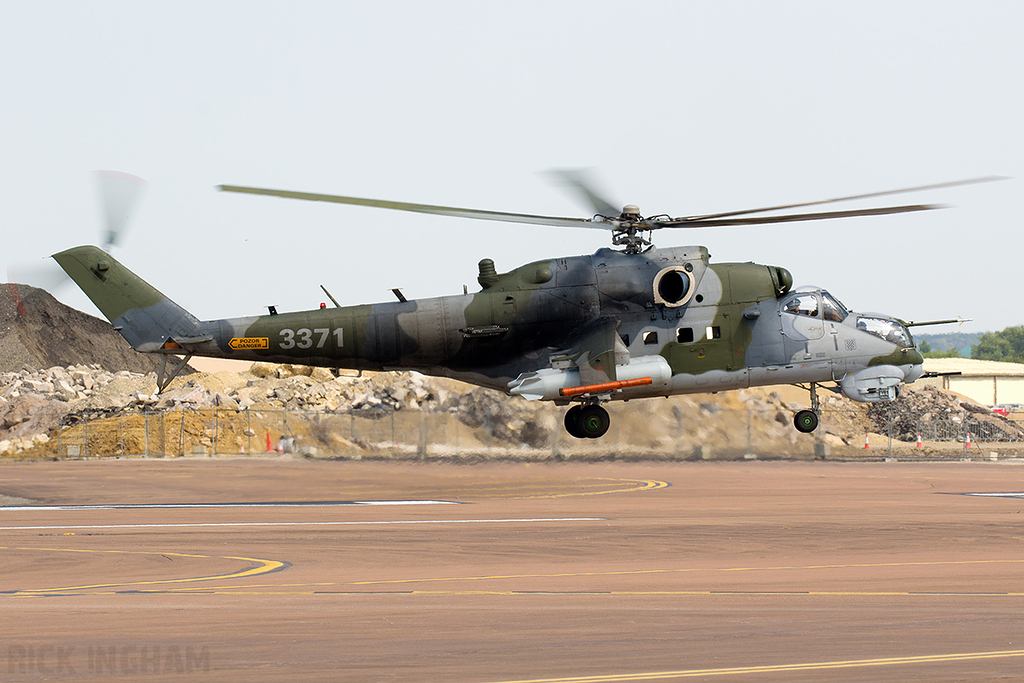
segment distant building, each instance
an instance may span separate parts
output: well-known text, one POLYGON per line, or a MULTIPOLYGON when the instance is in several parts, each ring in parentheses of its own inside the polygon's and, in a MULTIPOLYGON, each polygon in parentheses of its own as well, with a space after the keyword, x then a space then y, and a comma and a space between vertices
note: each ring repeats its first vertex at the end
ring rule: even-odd
POLYGON ((926 377, 918 380, 916 384, 935 386, 962 394, 981 404, 989 406, 1012 404, 1024 404, 1024 364, 989 361, 961 358, 926 358, 924 362, 925 373, 938 373, 939 377, 926 377))

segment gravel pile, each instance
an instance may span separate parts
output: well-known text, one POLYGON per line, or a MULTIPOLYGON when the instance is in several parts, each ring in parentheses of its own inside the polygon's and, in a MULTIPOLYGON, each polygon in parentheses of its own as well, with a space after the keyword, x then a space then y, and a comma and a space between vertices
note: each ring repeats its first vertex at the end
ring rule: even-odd
POLYGON ((891 418, 893 438, 904 441, 915 441, 919 430, 927 437, 935 433, 970 432, 975 440, 1014 442, 1024 440, 1024 431, 1019 424, 993 412, 988 408, 962 396, 932 386, 921 386, 909 391, 903 391, 898 399, 892 403, 871 405, 868 414, 874 426, 873 431, 887 435, 891 418))
MULTIPOLYGON (((0 373, 0 454, 29 450, 54 435, 57 425, 150 412, 210 409, 299 412, 303 414, 348 415, 376 421, 399 412, 435 413, 434 421, 453 419, 487 438, 487 442, 545 449, 561 431, 564 408, 547 403, 531 402, 450 380, 406 372, 342 376, 324 368, 256 363, 248 372, 199 373, 177 378, 163 394, 155 395, 156 373, 109 372, 97 364, 54 367, 43 370, 0 373)), ((710 395, 697 395, 612 403, 613 430, 605 440, 612 447, 673 453, 685 458, 694 452, 743 452, 749 448, 759 452, 783 455, 808 452, 808 438, 835 447, 860 446, 867 432, 886 434, 891 409, 896 439, 913 441, 921 424, 931 420, 994 424, 1007 441, 1024 438, 1018 426, 959 396, 931 387, 910 387, 896 403, 869 407, 823 391, 821 426, 812 438, 798 433, 792 425, 793 414, 807 403, 785 401, 775 390, 754 389, 710 395)))

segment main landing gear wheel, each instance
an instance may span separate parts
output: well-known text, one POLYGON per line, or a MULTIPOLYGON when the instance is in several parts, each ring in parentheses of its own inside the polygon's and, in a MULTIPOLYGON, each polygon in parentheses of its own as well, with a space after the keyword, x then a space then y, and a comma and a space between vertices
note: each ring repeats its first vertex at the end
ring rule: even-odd
POLYGON ((610 418, 608 412, 599 405, 592 404, 583 406, 578 405, 574 406, 567 411, 564 422, 567 432, 575 438, 599 438, 606 433, 610 425, 610 418))
POLYGON ((585 438, 585 434, 581 430, 579 426, 579 415, 583 408, 581 405, 573 405, 566 413, 564 417, 564 424, 567 432, 572 436, 579 439, 585 438))
POLYGON ((583 407, 579 415, 578 423, 583 434, 588 438, 598 438, 604 435, 607 431, 610 425, 610 418, 608 413, 605 409, 598 405, 589 405, 583 407))
POLYGON ((794 420, 795 428, 802 433, 811 433, 817 428, 819 420, 817 414, 811 410, 802 410, 796 413, 794 420))

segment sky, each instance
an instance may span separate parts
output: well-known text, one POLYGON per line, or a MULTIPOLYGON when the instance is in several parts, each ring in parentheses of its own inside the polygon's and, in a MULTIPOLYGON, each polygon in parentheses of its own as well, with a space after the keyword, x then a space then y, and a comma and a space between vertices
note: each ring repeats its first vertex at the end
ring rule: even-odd
MULTIPOLYGON (((16 272, 70 246, 100 242, 103 217, 94 170, 117 170, 148 181, 115 257, 203 320, 318 307, 323 283, 342 305, 393 300, 393 286, 412 299, 475 291, 478 260, 492 257, 500 272, 540 259, 591 253, 610 244, 603 231, 487 222, 218 192, 222 183, 548 215, 590 217, 592 210, 549 181, 549 169, 589 168, 613 203, 637 203, 644 214, 692 215, 791 203, 996 174, 1010 179, 834 207, 926 202, 952 208, 913 214, 767 226, 659 231, 657 246, 705 245, 716 262, 752 261, 789 268, 797 284, 824 286, 854 310, 885 312, 910 321, 970 317, 957 331, 974 332, 1024 324, 1024 244, 1017 202, 1024 176, 1024 3, 971 1, 575 2, 546 1, 324 2, 73 2, 0 0, 0 267, 16 272)), ((99 313, 73 285, 52 289, 57 298, 88 313, 99 313)))

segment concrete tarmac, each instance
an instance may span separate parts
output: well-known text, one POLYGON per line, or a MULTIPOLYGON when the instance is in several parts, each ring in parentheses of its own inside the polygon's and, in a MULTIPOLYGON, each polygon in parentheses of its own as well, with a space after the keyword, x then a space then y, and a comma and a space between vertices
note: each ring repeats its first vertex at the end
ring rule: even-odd
POLYGON ((0 494, 40 504, 0 507, 0 680, 124 680, 567 682, 710 680, 753 681, 1003 681, 1024 679, 1024 499, 963 494, 1024 492, 1021 466, 994 463, 876 464, 737 462, 480 465, 183 459, 0 464, 0 494))

